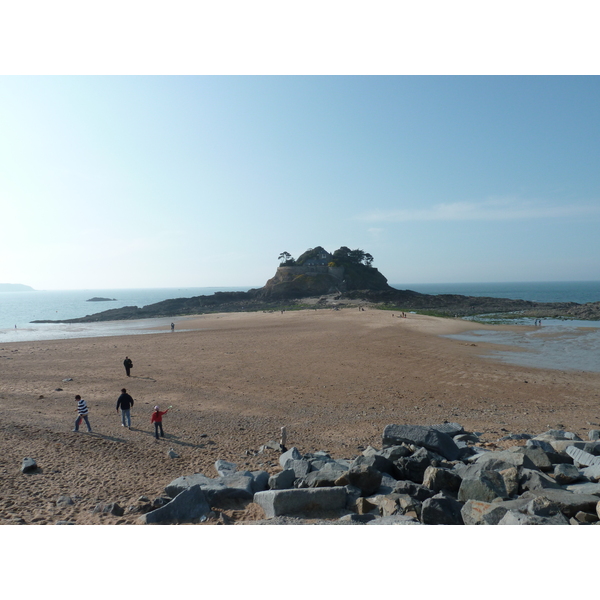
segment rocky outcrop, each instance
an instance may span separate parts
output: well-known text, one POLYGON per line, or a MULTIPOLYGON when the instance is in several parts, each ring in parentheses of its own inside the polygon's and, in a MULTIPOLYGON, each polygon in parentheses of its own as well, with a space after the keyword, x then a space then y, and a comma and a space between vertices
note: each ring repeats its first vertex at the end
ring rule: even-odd
POLYGON ((260 507, 266 516, 264 523, 290 524, 315 523, 341 524, 512 525, 586 525, 600 523, 600 473, 595 469, 596 453, 600 454, 600 441, 585 442, 586 451, 573 445, 582 443, 575 435, 564 431, 551 430, 537 436, 523 436, 522 440, 544 442, 553 450, 547 454, 539 445, 517 446, 494 452, 481 447, 477 434, 466 432, 457 423, 429 426, 387 425, 382 436, 383 450, 370 447, 353 459, 335 459, 322 451, 304 454, 294 447, 280 455, 281 471, 269 477, 265 472, 237 472, 235 464, 220 460, 214 465, 221 477, 211 479, 201 474, 180 477, 166 486, 166 501, 150 508, 138 519, 142 523, 165 523, 232 522, 217 515, 233 498, 247 506, 260 507), (566 461, 553 464, 551 455, 566 461))

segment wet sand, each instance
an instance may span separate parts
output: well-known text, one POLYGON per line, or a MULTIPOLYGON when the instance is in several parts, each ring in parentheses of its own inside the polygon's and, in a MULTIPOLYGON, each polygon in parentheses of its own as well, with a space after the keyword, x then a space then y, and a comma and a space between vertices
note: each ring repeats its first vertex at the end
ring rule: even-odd
MULTIPOLYGON (((134 524, 138 515, 106 516, 91 512, 98 502, 117 502, 125 509, 143 495, 152 498, 162 495, 164 486, 177 476, 200 472, 215 478, 214 462, 220 458, 237 463, 240 469, 279 471, 276 452, 255 454, 261 445, 278 438, 281 425, 288 427, 288 447, 295 446, 303 453, 326 449, 335 457, 352 458, 368 445, 380 447, 383 428, 390 423, 434 424, 446 420, 459 422, 468 430, 482 432, 489 443, 509 433, 538 433, 551 428, 564 428, 584 436, 600 422, 598 389, 600 374, 540 369, 508 364, 482 357, 499 346, 440 337, 476 329, 508 330, 512 328, 408 314, 406 320, 384 310, 322 309, 280 313, 231 313, 178 319, 176 331, 171 333, 166 319, 161 333, 0 344, 0 402, 3 451, 0 457, 0 523, 51 524, 63 520, 84 524, 134 524), (115 407, 122 386, 135 398, 132 431, 122 428, 115 407), (88 403, 93 434, 71 432, 76 414, 75 394, 80 394, 88 403), (164 418, 166 440, 154 440, 150 417, 153 405, 174 406, 164 418), (40 471, 27 475, 19 472, 23 457, 35 458, 40 471), (132 377, 126 377, 122 363, 126 355, 133 359, 132 377), (73 497, 74 505, 57 506, 56 500, 64 494, 73 497), (168 448, 173 448, 181 458, 167 459, 168 448)), ((258 518, 256 511, 231 511, 234 521, 258 518)))

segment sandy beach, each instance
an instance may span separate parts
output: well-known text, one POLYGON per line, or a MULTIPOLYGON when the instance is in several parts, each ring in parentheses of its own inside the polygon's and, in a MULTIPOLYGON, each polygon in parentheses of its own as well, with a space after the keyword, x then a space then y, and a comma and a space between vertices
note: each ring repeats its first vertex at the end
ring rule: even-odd
MULTIPOLYGON (((510 365, 485 357, 491 346, 440 337, 477 328, 505 329, 509 326, 484 326, 463 321, 408 314, 407 319, 383 310, 324 309, 293 312, 215 314, 179 319, 174 334, 166 321, 162 332, 140 335, 8 343, 0 344, 0 399, 3 451, 0 457, 0 524, 50 524, 64 520, 84 524, 134 524, 138 515, 109 516, 91 512, 99 502, 117 502, 126 509, 144 495, 152 499, 163 494, 164 486, 178 476, 199 473, 215 478, 214 462, 219 458, 237 463, 240 469, 278 471, 277 452, 255 453, 263 443, 278 439, 280 427, 288 427, 287 447, 296 446, 302 453, 325 449, 335 457, 352 458, 369 445, 380 448, 383 428, 389 423, 434 424, 446 420, 460 423, 468 430, 481 432, 489 444, 510 433, 539 433, 551 428, 563 428, 584 436, 600 422, 598 392, 600 373, 548 370, 510 365), (134 398, 132 431, 122 427, 115 403, 123 386, 134 398), (76 415, 76 393, 87 401, 93 433, 72 431, 76 415), (149 419, 156 403, 163 409, 174 406, 164 418, 165 440, 155 440, 149 419), (35 458, 40 470, 31 474, 20 473, 24 457, 35 458), (132 377, 127 377, 122 363, 126 355, 133 359, 132 377), (73 505, 57 506, 57 499, 66 494, 75 500, 73 505), (170 447, 181 457, 174 460, 166 456, 170 447)), ((259 509, 230 512, 234 522, 261 518, 259 509)))

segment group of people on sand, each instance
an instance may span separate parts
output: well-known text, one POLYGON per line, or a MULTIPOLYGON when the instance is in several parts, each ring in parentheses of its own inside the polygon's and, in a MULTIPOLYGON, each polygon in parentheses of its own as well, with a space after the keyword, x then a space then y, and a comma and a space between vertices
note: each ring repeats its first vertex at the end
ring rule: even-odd
MULTIPOLYGON (((131 409, 134 405, 134 399, 127 392, 126 388, 122 388, 116 404, 117 413, 121 410, 121 426, 126 427, 131 431, 131 409)), ((87 432, 92 433, 92 430, 89 419, 89 410, 85 401, 77 394, 74 399, 77 401, 77 418, 76 418, 73 431, 78 433, 81 422, 84 421, 87 427, 87 432)), ((168 409, 162 412, 157 404, 151 416, 151 422, 154 426, 155 436, 157 440, 161 437, 165 438, 162 422, 163 416, 168 413, 168 409)), ((133 364, 130 358, 126 357, 124 363, 127 376, 130 377, 130 370, 133 364)))

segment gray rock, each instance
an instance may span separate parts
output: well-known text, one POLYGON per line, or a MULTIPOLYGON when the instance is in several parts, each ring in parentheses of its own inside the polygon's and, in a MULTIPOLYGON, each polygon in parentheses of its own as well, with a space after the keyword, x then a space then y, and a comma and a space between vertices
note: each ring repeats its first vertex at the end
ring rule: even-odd
POLYGON ((572 432, 568 432, 564 430, 549 430, 541 434, 537 435, 531 439, 542 440, 548 440, 546 441, 554 440, 558 441, 561 440, 565 440, 582 441, 576 434, 572 432))
POLYGON ((419 448, 413 455, 407 458, 400 458, 395 462, 396 470, 395 478, 411 480, 416 483, 422 483, 425 471, 430 466, 439 466, 443 459, 437 455, 428 451, 424 448, 419 448))
POLYGON ((286 461, 285 470, 292 470, 297 478, 305 477, 311 470, 311 464, 308 460, 302 459, 290 459, 286 461))
POLYGON ((556 515, 561 512, 560 506, 557 502, 542 496, 541 497, 537 497, 530 500, 521 512, 526 513, 529 515, 535 515, 545 517, 556 515))
POLYGON ((600 430, 594 429, 592 430, 590 430, 588 434, 589 440, 596 441, 596 440, 600 440, 600 430))
POLYGON ((22 462, 21 469, 21 473, 26 473, 35 471, 38 467, 38 466, 35 460, 31 458, 24 458, 22 462))
POLYGON ((450 423, 446 422, 444 423, 430 426, 431 428, 448 435, 451 437, 464 433, 464 429, 463 426, 457 423, 450 423))
POLYGON ((74 503, 73 499, 68 495, 62 495, 60 496, 59 496, 56 502, 57 507, 58 506, 64 506, 73 505, 74 503))
POLYGON ((584 451, 585 442, 577 442, 569 440, 558 440, 550 442, 551 446, 557 454, 570 458, 572 461, 572 458, 568 452, 567 453, 568 448, 576 448, 584 451))
POLYGON ((541 440, 533 438, 526 441, 526 447, 531 448, 540 448, 548 454, 555 452, 555 449, 551 443, 547 440, 541 440))
POLYGON ((283 515, 295 515, 312 514, 327 511, 332 511, 344 509, 346 505, 346 489, 342 487, 327 487, 323 488, 282 490, 273 490, 260 492, 254 495, 254 502, 261 506, 267 518, 271 518, 283 515))
POLYGON ((370 513, 362 514, 350 513, 352 514, 345 515, 339 519, 339 522, 361 524, 366 524, 373 520, 378 519, 376 515, 370 513))
POLYGON ((487 502, 491 502, 496 498, 505 498, 508 496, 504 480, 499 472, 482 470, 473 477, 468 477, 462 480, 458 493, 458 501, 465 502, 470 499, 487 502))
POLYGON ((205 485, 210 484, 213 480, 199 473, 191 475, 179 477, 169 483, 165 488, 165 492, 170 498, 174 498, 183 491, 195 485, 205 485))
POLYGON ((494 502, 490 503, 473 500, 468 500, 461 509, 463 520, 466 525, 497 525, 507 512, 511 510, 517 511, 526 505, 530 501, 517 499, 503 502, 494 502))
POLYGON ((370 502, 378 507, 381 516, 390 516, 400 514, 420 518, 422 511, 422 503, 409 495, 405 494, 392 493, 384 496, 378 496, 367 498, 370 502))
POLYGON ((599 518, 597 514, 588 513, 580 511, 573 517, 579 522, 583 524, 590 524, 598 522, 599 518))
POLYGON ((519 470, 515 467, 510 467, 499 472, 503 479, 505 484, 507 495, 510 497, 518 495, 519 491, 519 470))
POLYGON ((521 476, 519 482, 521 491, 537 490, 550 488, 555 489, 560 489, 560 485, 552 478, 539 471, 527 469, 521 469, 521 476))
POLYGON ((151 504, 153 508, 159 508, 166 505, 167 504, 171 501, 171 497, 161 497, 163 496, 155 498, 154 499, 151 504))
POLYGON ((368 466, 373 468, 381 473, 386 473, 392 475, 396 474, 397 470, 392 461, 379 454, 371 454, 367 456, 358 456, 351 464, 351 468, 358 466, 368 466))
POLYGON ((272 490, 292 489, 294 486, 294 482, 296 478, 294 471, 290 469, 286 469, 270 477, 268 481, 268 488, 272 490))
POLYGON ((564 489, 574 494, 584 494, 589 495, 600 496, 600 483, 586 482, 579 483, 575 483, 567 485, 564 489))
MULTIPOLYGON (((556 482, 560 485, 565 485, 573 483, 581 478, 581 474, 579 470, 573 465, 567 464, 559 464, 554 467, 554 478, 556 482)), ((600 475, 600 467, 598 467, 599 471, 599 477, 600 475)))
POLYGON ((63 520, 55 522, 55 525, 76 525, 76 523, 72 521, 68 521, 63 520))
POLYGON ((206 497, 200 485, 193 485, 176 496, 176 497, 163 507, 143 515, 137 520, 141 523, 148 524, 173 524, 196 523, 206 519, 211 514, 211 509, 206 497))
POLYGON ((386 447, 407 443, 422 447, 441 455, 448 460, 455 460, 459 454, 459 448, 448 434, 439 431, 432 427, 421 426, 417 425, 387 425, 384 430, 383 435, 383 446, 386 447))
POLYGON ((282 469, 285 469, 286 461, 291 459, 294 460, 298 460, 302 458, 301 454, 296 447, 292 447, 287 451, 281 454, 279 458, 279 463, 282 469))
POLYGON ((600 465, 600 457, 595 456, 581 449, 574 446, 568 446, 565 451, 568 455, 572 457, 575 462, 580 464, 586 466, 600 465))
POLYGON ((332 487, 336 485, 335 481, 348 470, 334 461, 329 461, 322 468, 317 471, 311 471, 306 477, 297 479, 295 486, 299 488, 326 487, 332 487))
POLYGON ((115 516, 123 516, 125 510, 117 503, 98 503, 93 510, 93 513, 98 513, 111 514, 115 516))
POLYGON ((593 441, 589 441, 584 444, 583 450, 593 455, 594 456, 599 456, 600 454, 600 442, 593 441))
POLYGON ((382 475, 381 482, 380 486, 376 492, 376 493, 385 495, 386 494, 394 492, 394 490, 397 480, 387 474, 383 473, 382 475))
POLYGON ((569 521, 560 513, 550 517, 546 517, 526 515, 516 511, 508 511, 500 521, 498 525, 569 525, 569 521))
POLYGON ((422 525, 419 521, 413 517, 406 515, 393 515, 374 519, 366 523, 368 525, 422 525))
POLYGON ((569 518, 574 516, 578 511, 589 512, 594 512, 599 499, 597 496, 584 493, 572 493, 566 490, 560 489, 543 489, 539 490, 528 491, 522 494, 521 498, 526 499, 532 499, 538 497, 544 497, 558 504, 562 513, 569 518))
POLYGON ((428 525, 464 525, 461 513, 462 503, 442 492, 422 502, 421 517, 422 523, 428 525))
POLYGON ((552 471, 552 464, 546 452, 541 447, 529 447, 518 446, 509 448, 509 452, 519 453, 523 454, 534 464, 537 469, 544 471, 552 471))
POLYGON ((260 471, 252 471, 251 474, 253 478, 252 491, 254 493, 261 491, 267 490, 270 476, 268 472, 262 470, 260 471))
POLYGON ((397 459, 410 456, 412 453, 411 449, 407 445, 401 444, 403 445, 396 445, 385 448, 379 454, 393 462, 395 462, 397 459))
POLYGON ((381 485, 382 477, 382 473, 373 467, 366 465, 356 465, 346 472, 336 481, 336 485, 351 485, 360 489, 363 496, 369 496, 375 493, 381 485))
POLYGON ((425 471, 423 479, 423 486, 428 488, 437 493, 443 490, 452 493, 458 492, 462 479, 457 473, 451 470, 428 466, 425 471))
POLYGON ((232 474, 236 472, 237 468, 237 464, 220 459, 215 462, 215 468, 219 476, 224 477, 232 474))
POLYGON ((401 481, 397 481, 394 487, 394 492, 401 494, 406 494, 422 502, 423 501, 434 496, 436 492, 424 486, 408 480, 401 481))
POLYGON ((175 452, 173 448, 170 448, 167 453, 167 456, 172 459, 180 458, 180 456, 175 452))
POLYGON ((483 470, 488 470, 497 471, 512 467, 522 468, 522 467, 535 470, 536 466, 529 457, 522 453, 506 451, 499 451, 481 455, 477 460, 475 464, 483 470))
POLYGON ((454 442, 458 444, 460 442, 468 442, 477 443, 480 441, 478 436, 472 433, 462 433, 464 434, 455 435, 453 438, 454 442))
POLYGON ((210 479, 201 474, 197 474, 178 478, 166 486, 165 491, 169 497, 174 498, 186 489, 195 485, 200 485, 205 494, 207 500, 211 506, 217 506, 222 507, 224 503, 231 501, 238 501, 251 499, 254 494, 253 489, 254 479, 251 473, 247 471, 239 471, 227 476, 215 479, 210 479))

